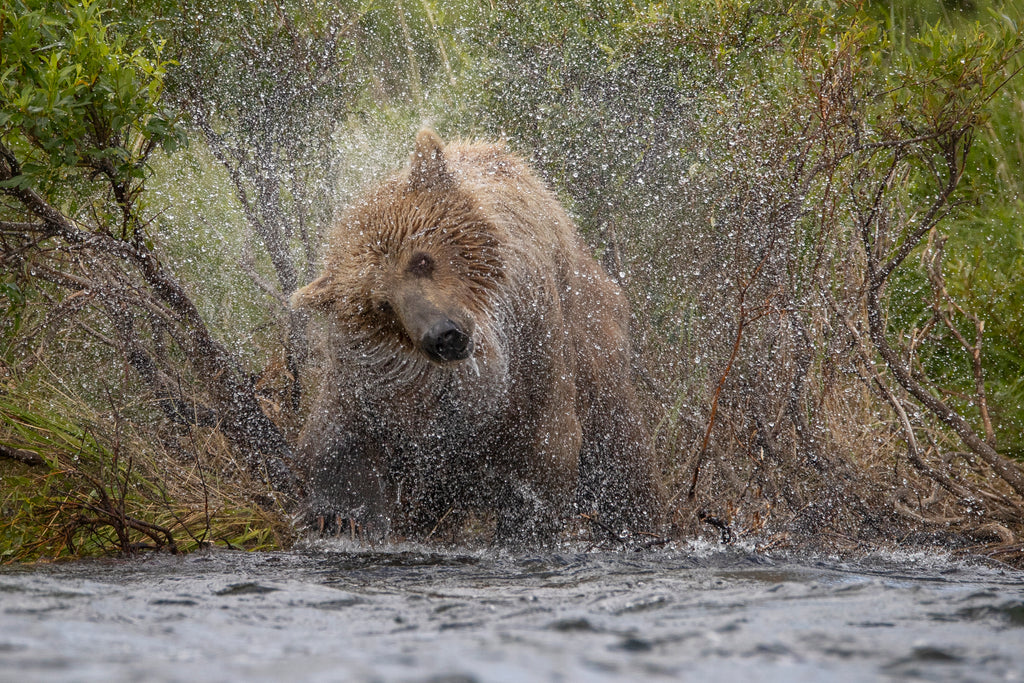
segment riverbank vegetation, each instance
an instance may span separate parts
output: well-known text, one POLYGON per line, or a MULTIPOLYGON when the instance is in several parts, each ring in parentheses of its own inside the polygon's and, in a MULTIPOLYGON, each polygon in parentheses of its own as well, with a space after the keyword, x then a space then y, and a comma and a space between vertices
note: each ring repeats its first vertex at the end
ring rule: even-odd
POLYGON ((87 0, 0 0, 0 558, 7 561, 164 547, 183 551, 213 543, 249 548, 285 546, 296 537, 289 518, 304 485, 290 458, 320 359, 307 340, 309 321, 288 309, 287 297, 316 273, 322 238, 337 210, 364 187, 403 162, 418 127, 430 123, 444 136, 502 139, 533 162, 569 208, 595 253, 633 301, 636 368, 670 492, 671 537, 744 539, 769 547, 865 548, 877 543, 944 543, 1019 564, 1024 560, 1024 233, 1022 216, 1024 13, 1019 3, 685 0, 674 2, 322 2, 318 0, 87 0))

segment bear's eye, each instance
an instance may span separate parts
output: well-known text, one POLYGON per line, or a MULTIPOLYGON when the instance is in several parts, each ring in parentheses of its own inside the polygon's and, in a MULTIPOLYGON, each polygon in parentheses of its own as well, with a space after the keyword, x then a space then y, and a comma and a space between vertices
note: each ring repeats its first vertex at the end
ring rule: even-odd
POLYGON ((386 315, 391 313, 392 309, 390 304, 387 300, 383 300, 376 303, 375 307, 377 311, 381 314, 386 315))
POLYGON ((435 266, 434 261, 427 253, 417 252, 411 258, 406 270, 411 274, 418 277, 426 277, 432 274, 435 266))

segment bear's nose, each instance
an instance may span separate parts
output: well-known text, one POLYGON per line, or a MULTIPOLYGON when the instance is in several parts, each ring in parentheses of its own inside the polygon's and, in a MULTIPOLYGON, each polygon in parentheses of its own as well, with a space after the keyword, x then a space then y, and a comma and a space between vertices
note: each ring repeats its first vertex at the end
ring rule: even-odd
POLYGON ((432 327, 423 338, 422 345, 425 351, 433 358, 440 361, 458 361, 469 357, 473 349, 472 338, 463 331, 459 326, 449 319, 445 319, 432 327))

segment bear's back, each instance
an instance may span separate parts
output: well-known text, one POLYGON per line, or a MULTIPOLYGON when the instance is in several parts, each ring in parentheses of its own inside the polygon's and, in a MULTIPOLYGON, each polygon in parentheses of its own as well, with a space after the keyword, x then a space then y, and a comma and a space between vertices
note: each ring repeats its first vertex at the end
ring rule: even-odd
POLYGON ((553 249, 563 255, 574 253, 577 247, 575 226, 555 196, 532 170, 526 161, 499 143, 472 143, 452 142, 445 149, 446 158, 460 188, 476 200, 482 214, 489 217, 498 229, 505 233, 509 243, 518 244, 528 243, 549 253, 553 249))

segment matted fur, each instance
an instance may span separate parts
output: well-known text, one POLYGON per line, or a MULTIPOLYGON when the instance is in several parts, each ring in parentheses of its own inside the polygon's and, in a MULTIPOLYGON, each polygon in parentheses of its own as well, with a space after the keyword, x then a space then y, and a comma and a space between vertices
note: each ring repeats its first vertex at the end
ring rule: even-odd
POLYGON ((605 524, 619 529, 650 530, 659 524, 661 493, 630 377, 627 304, 621 292, 593 260, 561 206, 521 159, 498 144, 442 143, 432 131, 420 132, 410 166, 371 191, 345 213, 330 237, 323 275, 295 295, 294 304, 325 314, 330 366, 300 442, 300 452, 309 469, 312 517, 348 518, 377 533, 429 534, 443 520, 455 524, 468 510, 495 511, 499 540, 550 539, 573 513, 596 513, 605 524), (448 320, 472 339, 468 358, 443 363, 424 353, 416 320, 448 320))

